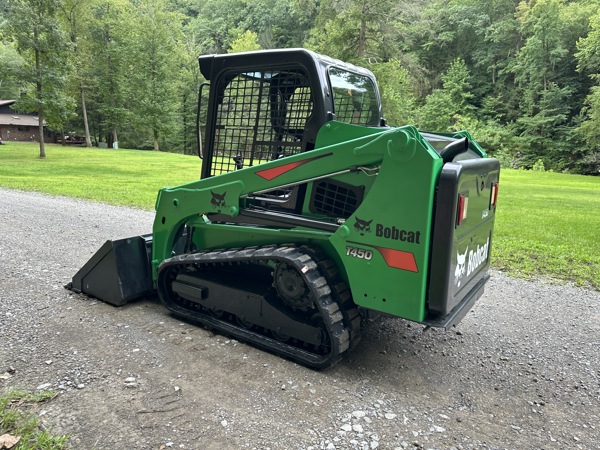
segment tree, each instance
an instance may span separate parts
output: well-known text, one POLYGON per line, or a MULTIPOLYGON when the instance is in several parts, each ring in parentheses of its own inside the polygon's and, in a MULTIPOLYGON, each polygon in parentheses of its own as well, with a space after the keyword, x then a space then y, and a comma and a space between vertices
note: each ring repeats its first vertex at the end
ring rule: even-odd
POLYGON ((491 84, 490 88, 495 91, 494 87, 506 85, 512 86, 514 82, 511 73, 504 69, 513 61, 522 44, 522 36, 515 12, 520 0, 494 0, 486 4, 485 11, 487 22, 483 28, 482 41, 477 41, 472 49, 472 55, 474 66, 478 68, 482 81, 486 81, 491 84))
POLYGON ((259 45, 263 48, 270 48, 301 47, 308 36, 319 7, 319 0, 254 0, 246 3, 244 18, 240 24, 241 29, 246 29, 256 33, 259 45))
POLYGON ((259 50, 261 48, 258 42, 258 35, 251 31, 247 30, 244 32, 236 32, 237 36, 232 42, 228 51, 228 53, 246 52, 247 51, 259 50))
POLYGON ((168 11, 166 0, 150 0, 138 3, 136 10, 136 16, 133 40, 135 44, 134 48, 136 56, 132 62, 134 69, 130 80, 135 88, 130 91, 133 110, 136 123, 151 133, 153 150, 158 151, 160 147, 159 142, 160 137, 171 132, 173 128, 177 108, 179 104, 176 79, 171 75, 179 73, 180 62, 182 58, 182 44, 183 36, 181 26, 183 18, 179 13, 168 11))
POLYGON ((13 45, 0 43, 0 99, 14 99, 18 98, 20 91, 20 86, 19 79, 16 75, 21 69, 24 62, 22 58, 14 47, 13 45))
POLYGON ((66 51, 68 47, 68 42, 57 18, 57 12, 61 0, 12 0, 8 5, 6 30, 9 37, 16 42, 17 49, 23 58, 23 63, 18 72, 27 89, 25 95, 20 98, 17 104, 18 108, 28 111, 35 111, 39 117, 40 158, 46 158, 44 139, 44 122, 46 118, 54 118, 62 116, 68 105, 68 99, 62 90, 68 70, 66 51))
POLYGON ((325 0, 322 4, 309 40, 308 45, 316 51, 330 55, 346 61, 357 62, 363 60, 382 61, 394 55, 394 51, 388 53, 382 45, 393 28, 392 23, 393 13, 398 7, 398 3, 390 0, 325 0))
POLYGON ((237 39, 240 32, 250 31, 257 34, 257 41, 261 48, 301 47, 314 23, 314 18, 318 11, 319 0, 255 0, 251 2, 244 0, 205 0, 196 4, 197 16, 193 17, 186 28, 188 33, 194 34, 203 53, 224 53, 231 47, 233 40, 237 39))
POLYGON ((487 28, 491 20, 486 6, 479 1, 467 0, 436 0, 425 7, 424 16, 427 26, 419 29, 418 44, 423 47, 419 53, 421 61, 432 76, 434 83, 441 80, 441 76, 454 59, 459 58, 471 64, 476 51, 481 48, 487 28))
POLYGON ((133 31, 135 24, 135 18, 132 4, 127 0, 104 0, 94 6, 92 10, 92 19, 89 24, 88 52, 95 57, 86 68, 84 77, 94 86, 94 94, 92 99, 98 130, 99 140, 104 134, 109 145, 118 143, 118 132, 128 121, 131 113, 128 101, 131 84, 131 65, 134 40, 133 31))
POLYGON ((249 29, 241 25, 245 19, 246 3, 244 0, 207 0, 198 3, 198 16, 192 19, 187 27, 187 31, 194 35, 203 54, 216 53, 225 53, 235 35, 231 34, 230 30, 240 28, 249 29))
POLYGON ((582 110, 582 121, 576 130, 578 135, 588 146, 587 152, 582 156, 580 163, 584 172, 597 174, 600 173, 600 13, 596 13, 590 20, 590 31, 588 35, 577 42, 577 48, 578 70, 583 74, 589 75, 590 79, 595 83, 590 89, 585 101, 584 107, 582 110))
POLYGON ((91 83, 85 73, 85 66, 91 64, 93 59, 90 54, 86 52, 85 38, 87 29, 86 24, 91 21, 90 10, 90 0, 63 0, 60 9, 63 17, 66 22, 69 37, 72 48, 73 56, 72 60, 73 74, 70 81, 80 99, 81 113, 83 121, 86 147, 92 146, 86 101, 86 93, 91 83))
POLYGON ((561 34, 563 27, 561 20, 561 7, 564 0, 541 0, 534 3, 520 3, 518 10, 518 16, 522 31, 526 38, 525 42, 518 54, 513 70, 516 75, 516 82, 524 87, 525 101, 530 111, 534 108, 541 92, 547 90, 550 84, 557 81, 561 64, 568 56, 568 49, 563 41, 561 34))
POLYGON ((543 159, 546 165, 561 170, 570 166, 570 145, 568 139, 570 130, 569 123, 569 117, 571 110, 569 99, 574 92, 568 87, 561 87, 551 82, 540 94, 537 103, 537 107, 533 113, 524 115, 517 120, 521 133, 519 139, 522 150, 521 164, 526 167, 531 167, 539 159, 543 159))
POLYGON ((589 74, 595 74, 600 73, 600 12, 598 12, 591 17, 589 23, 590 29, 589 33, 585 36, 580 37, 576 44, 578 50, 576 54, 579 72, 589 74))
POLYGON ((176 78, 178 96, 181 100, 180 107, 178 113, 179 120, 174 123, 174 132, 170 134, 169 142, 170 146, 169 151, 183 152, 185 154, 196 154, 197 150, 198 135, 196 125, 198 106, 199 85, 204 81, 199 70, 197 56, 201 53, 193 35, 186 35, 184 39, 184 50, 182 51, 181 68, 176 78))
POLYGON ((515 75, 515 81, 520 93, 521 116, 515 122, 521 138, 525 164, 529 166, 539 158, 545 159, 546 165, 559 170, 574 168, 578 155, 570 149, 579 147, 573 140, 573 134, 583 102, 584 80, 576 71, 575 42, 588 32, 589 17, 597 6, 590 3, 568 3, 564 0, 536 0, 538 1, 519 4, 517 15, 521 32, 525 40, 510 68, 515 75))
POLYGON ((435 89, 431 94, 427 96, 425 104, 418 110, 419 117, 417 121, 417 126, 421 129, 429 131, 436 131, 445 132, 451 129, 453 122, 453 118, 457 111, 448 92, 442 89, 435 89))
MULTIPOLYGON (((422 66, 415 51, 415 36, 422 25, 422 12, 424 1, 358 0, 327 0, 322 2, 311 33, 306 45, 316 51, 350 62, 376 69, 377 64, 388 64, 401 68, 407 76, 409 91, 419 94, 429 90, 428 75, 422 66)), ((390 93, 395 89, 393 77, 379 76, 381 91, 390 93)), ((386 111, 393 111, 387 99, 386 111)))
POLYGON ((410 77, 407 69, 403 67, 400 61, 395 59, 385 62, 372 64, 368 66, 374 73, 377 79, 383 107, 384 116, 390 125, 400 126, 413 123, 416 119, 416 98, 412 89, 410 77))
POLYGON ((589 94, 586 98, 586 104, 583 110, 584 120, 577 129, 577 132, 580 137, 588 146, 587 150, 582 156, 578 164, 581 168, 583 173, 587 173, 600 174, 600 76, 594 77, 598 81, 598 85, 592 87, 589 94))
POLYGON ((443 89, 435 89, 426 99, 425 105, 419 111, 419 119, 418 124, 421 128, 433 131, 451 131, 454 124, 462 117, 469 117, 473 114, 474 110, 473 106, 470 102, 473 97, 471 90, 470 74, 463 60, 458 59, 453 62, 448 70, 442 77, 443 85, 443 89))

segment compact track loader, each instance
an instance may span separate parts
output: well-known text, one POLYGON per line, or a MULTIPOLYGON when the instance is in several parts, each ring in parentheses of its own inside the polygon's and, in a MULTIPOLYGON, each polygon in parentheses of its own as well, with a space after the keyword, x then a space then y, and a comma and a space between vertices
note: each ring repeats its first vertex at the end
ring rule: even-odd
POLYGON ((370 71, 302 49, 290 49, 199 57, 200 70, 208 82, 201 87, 198 118, 199 155, 203 158, 201 180, 159 190, 152 234, 107 242, 73 278, 69 288, 115 305, 157 292, 163 304, 175 315, 319 370, 331 366, 360 341, 361 320, 385 314, 445 329, 458 323, 482 294, 487 280, 499 179, 499 161, 488 157, 466 131, 452 134, 420 132, 412 126, 388 127, 384 119, 375 78, 370 71))

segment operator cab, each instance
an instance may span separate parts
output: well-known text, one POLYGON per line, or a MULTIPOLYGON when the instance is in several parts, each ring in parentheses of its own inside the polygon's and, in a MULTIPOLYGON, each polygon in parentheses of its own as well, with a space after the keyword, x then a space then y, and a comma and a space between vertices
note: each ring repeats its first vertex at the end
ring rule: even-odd
MULTIPOLYGON (((368 70, 303 49, 289 50, 273 50, 221 55, 208 55, 199 57, 200 71, 210 83, 210 94, 207 99, 200 95, 199 117, 203 118, 204 123, 199 123, 203 156, 202 179, 249 167, 314 149, 318 131, 329 121, 333 120, 361 126, 376 127, 383 124, 381 102, 374 75, 368 70)), ((314 196, 314 192, 307 194, 307 187, 305 183, 293 187, 266 192, 247 202, 253 206, 300 215, 306 195, 314 196)), ((343 215, 350 215, 359 202, 354 201, 343 215)), ((335 193, 346 188, 328 184, 327 189, 333 186, 335 193)), ((325 211, 317 205, 313 210, 319 213, 325 211)))
POLYGON ((201 102, 199 117, 206 123, 199 123, 200 133, 204 132, 202 150, 203 158, 202 179, 259 164, 313 149, 318 131, 327 122, 334 119, 342 122, 365 126, 378 126, 383 123, 380 99, 373 74, 368 70, 302 49, 289 50, 274 50, 221 55, 208 55, 199 57, 201 72, 211 84, 210 97, 200 96, 201 102))

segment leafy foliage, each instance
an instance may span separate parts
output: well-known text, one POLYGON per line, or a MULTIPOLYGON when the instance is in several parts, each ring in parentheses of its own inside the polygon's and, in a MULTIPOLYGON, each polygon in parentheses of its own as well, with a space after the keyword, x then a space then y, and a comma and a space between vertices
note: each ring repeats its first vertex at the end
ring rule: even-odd
POLYGON ((409 72, 398 59, 392 59, 385 62, 370 64, 365 64, 376 76, 379 83, 381 99, 388 123, 391 125, 398 126, 409 123, 414 123, 416 119, 415 108, 416 110, 416 97, 413 92, 409 72))
POLYGON ((462 117, 471 117, 474 108, 471 103, 473 96, 471 92, 472 87, 470 81, 470 74, 463 60, 457 59, 451 65, 447 72, 442 76, 443 88, 434 90, 426 99, 426 103, 421 109, 418 124, 421 128, 433 131, 450 131, 455 128, 452 126, 462 117))
POLYGON ((231 44, 230 48, 227 52, 231 53, 245 52, 247 51, 260 50, 261 48, 258 42, 258 35, 251 31, 247 30, 242 33, 238 32, 237 37, 231 44))
MULTIPOLYGON (((15 43, 18 51, 22 58, 22 64, 13 65, 14 72, 13 76, 23 81, 24 91, 17 103, 17 108, 37 112, 41 130, 45 119, 55 126, 59 125, 67 117, 72 106, 71 100, 64 91, 64 85, 70 68, 66 59, 66 52, 68 48, 63 30, 56 21, 60 4, 58 0, 15 0, 7 4, 7 20, 4 27, 7 37, 15 43)), ((44 142, 40 141, 40 157, 45 157, 44 142)))
POLYGON ((147 131, 152 140, 152 146, 153 150, 159 150, 159 139, 170 134, 173 129, 176 118, 177 104, 171 100, 177 97, 177 84, 171 76, 173 71, 178 72, 182 58, 181 44, 183 36, 180 24, 183 20, 183 16, 179 13, 168 11, 165 0, 151 0, 142 2, 138 5, 135 11, 135 25, 132 29, 134 36, 135 44, 133 50, 134 59, 128 63, 134 68, 130 75, 130 81, 136 86, 136 90, 130 94, 130 108, 134 113, 133 119, 140 129, 147 131))
POLYGON ((492 154, 502 155, 507 166, 530 168, 541 158, 546 169, 598 175, 600 152, 600 0, 397 0, 148 0, 10 0, 0 10, 0 97, 20 97, 20 107, 33 111, 43 106, 50 128, 84 133, 83 117, 88 116, 92 141, 131 147, 193 153, 195 134, 195 106, 201 79, 195 57, 202 54, 304 46, 339 59, 367 67, 377 75, 387 123, 398 125, 412 123, 429 130, 448 131, 468 127, 492 154), (39 45, 44 92, 38 97, 32 63, 34 46, 26 44, 28 25, 36 23, 22 8, 45 4, 46 12, 37 22, 44 27, 43 40, 46 51, 39 45))
POLYGON ((23 62, 22 58, 13 45, 0 42, 0 99, 17 99, 20 93, 20 82, 19 78, 15 76, 22 68, 23 62))

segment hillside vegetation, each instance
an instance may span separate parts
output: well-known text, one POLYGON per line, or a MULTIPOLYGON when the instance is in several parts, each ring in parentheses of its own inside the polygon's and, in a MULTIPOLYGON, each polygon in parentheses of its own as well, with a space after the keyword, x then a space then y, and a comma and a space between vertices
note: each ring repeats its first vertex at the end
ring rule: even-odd
POLYGON ((302 46, 371 69, 379 80, 385 116, 391 125, 413 124, 422 129, 437 131, 468 129, 487 150, 499 156, 507 168, 540 166, 562 172, 599 174, 600 163, 600 0, 376 0, 154 0, 141 2, 130 0, 28 0, 0 3, 0 98, 18 98, 17 108, 39 114, 57 134, 84 135, 87 117, 90 143, 119 143, 120 147, 194 153, 196 136, 195 113, 200 82, 197 55, 302 46))

